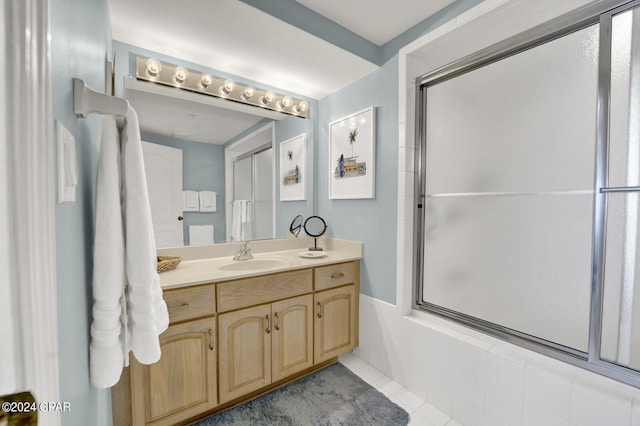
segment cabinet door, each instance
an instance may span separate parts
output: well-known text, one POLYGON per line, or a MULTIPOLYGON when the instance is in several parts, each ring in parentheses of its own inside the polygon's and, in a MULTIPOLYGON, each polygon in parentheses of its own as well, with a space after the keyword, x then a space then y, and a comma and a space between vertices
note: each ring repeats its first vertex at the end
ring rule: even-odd
POLYGON ((355 288, 354 284, 316 293, 314 297, 315 318, 314 327, 314 362, 319 363, 337 356, 355 347, 356 337, 356 321, 355 288))
POLYGON ((313 362, 313 307, 313 298, 310 294, 276 302, 271 305, 271 311, 273 316, 272 351, 272 378, 274 382, 312 366, 313 362))
POLYGON ((245 309, 219 315, 219 340, 220 402, 227 402, 271 383, 271 337, 272 325, 270 305, 261 305, 245 309))
POLYGON ((162 355, 157 363, 144 366, 133 359, 131 364, 133 421, 133 425, 151 424, 155 426, 162 425, 172 425, 179 421, 187 419, 217 406, 216 389, 216 369, 215 332, 216 322, 214 317, 172 325, 159 337, 162 355))

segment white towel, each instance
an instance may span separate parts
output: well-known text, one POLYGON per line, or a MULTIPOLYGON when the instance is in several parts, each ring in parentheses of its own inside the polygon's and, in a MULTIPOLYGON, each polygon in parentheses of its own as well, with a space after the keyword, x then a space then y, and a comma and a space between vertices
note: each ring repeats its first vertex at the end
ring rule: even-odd
POLYGON ((162 296, 159 277, 156 271, 156 253, 137 116, 133 109, 129 108, 122 133, 118 134, 115 119, 110 116, 104 117, 99 161, 96 212, 96 230, 94 256, 93 309, 93 320, 91 328, 90 361, 91 382, 99 389, 114 386, 119 380, 123 367, 128 365, 129 349, 142 364, 148 364, 158 361, 160 357, 159 334, 168 327, 168 312, 162 296))
POLYGON ((247 200, 235 200, 232 204, 232 220, 231 235, 232 241, 246 241, 252 239, 252 222, 251 201, 247 200))
POLYGON ((161 355, 158 336, 168 327, 169 320, 167 308, 162 296, 159 276, 156 270, 157 262, 156 249, 145 172, 138 117, 134 109, 129 107, 121 136, 125 227, 125 263, 128 285, 127 309, 129 317, 129 329, 131 336, 131 349, 137 360, 143 364, 150 364, 158 361, 161 355))
POLYGON ((197 191, 187 190, 183 190, 183 211, 188 212, 195 212, 199 211, 199 196, 197 191))
POLYGON ((199 196, 200 212, 214 212, 217 210, 216 199, 217 193, 212 191, 199 191, 199 196))
POLYGON ((120 146, 119 137, 114 118, 106 115, 103 122, 98 167, 96 202, 96 224, 94 250, 93 289, 93 322, 91 327, 90 364, 91 381, 97 388, 106 388, 115 385, 119 380, 124 364, 123 353, 126 353, 123 344, 127 333, 123 332, 121 299, 126 285, 124 253, 124 236, 120 195, 121 178, 120 161, 120 146))

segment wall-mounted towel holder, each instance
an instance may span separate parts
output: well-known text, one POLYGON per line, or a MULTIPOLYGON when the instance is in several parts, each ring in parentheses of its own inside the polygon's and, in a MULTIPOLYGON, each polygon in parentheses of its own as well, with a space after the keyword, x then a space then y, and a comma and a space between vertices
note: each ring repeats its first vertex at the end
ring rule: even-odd
POLYGON ((92 113, 96 113, 113 115, 117 117, 124 117, 127 113, 129 105, 127 100, 100 93, 91 89, 79 78, 73 78, 74 90, 74 112, 77 118, 85 118, 92 113))

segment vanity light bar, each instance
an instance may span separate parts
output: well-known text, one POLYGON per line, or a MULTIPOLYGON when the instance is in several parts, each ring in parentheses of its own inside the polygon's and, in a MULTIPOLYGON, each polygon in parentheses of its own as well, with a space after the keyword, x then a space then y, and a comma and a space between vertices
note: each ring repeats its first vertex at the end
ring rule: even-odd
POLYGON ((226 79, 213 75, 162 62, 156 59, 137 56, 136 61, 136 79, 182 89, 194 92, 267 109, 303 118, 308 118, 309 106, 307 101, 276 93, 272 91, 247 86, 236 82, 230 79, 226 79))

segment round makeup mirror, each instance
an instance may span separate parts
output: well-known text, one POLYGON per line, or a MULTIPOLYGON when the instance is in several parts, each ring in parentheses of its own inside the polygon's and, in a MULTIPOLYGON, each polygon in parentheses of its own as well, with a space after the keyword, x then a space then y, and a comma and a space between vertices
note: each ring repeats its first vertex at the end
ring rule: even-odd
POLYGON ((302 228, 303 224, 303 218, 301 215, 297 215, 293 220, 290 225, 290 227, 289 231, 293 236, 297 238, 302 228))
POLYGON ((325 233, 327 226, 325 220, 318 216, 311 216, 305 220, 304 225, 304 229, 306 234, 314 238, 314 247, 309 248, 310 251, 322 251, 323 249, 317 246, 317 237, 321 236, 325 233))

